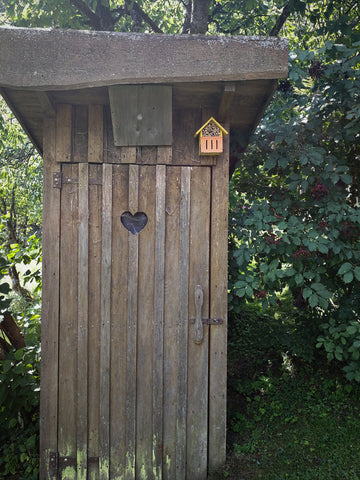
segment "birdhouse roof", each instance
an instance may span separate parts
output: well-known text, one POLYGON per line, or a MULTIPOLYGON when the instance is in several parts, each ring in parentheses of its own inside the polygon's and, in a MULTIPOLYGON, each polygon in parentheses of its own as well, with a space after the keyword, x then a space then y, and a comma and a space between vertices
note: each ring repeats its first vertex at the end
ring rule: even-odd
POLYGON ((223 134, 224 135, 228 135, 228 133, 226 129, 220 125, 220 123, 216 121, 212 116, 195 134, 194 137, 198 136, 203 129, 210 123, 212 122, 213 123, 220 129, 223 134))

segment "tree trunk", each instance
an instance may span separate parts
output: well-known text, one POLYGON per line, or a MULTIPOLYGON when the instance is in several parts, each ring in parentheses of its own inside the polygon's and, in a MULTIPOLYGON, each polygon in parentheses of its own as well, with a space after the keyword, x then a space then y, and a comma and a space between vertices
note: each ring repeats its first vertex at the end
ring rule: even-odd
POLYGON ((190 28, 190 34, 205 34, 208 28, 208 24, 209 10, 210 0, 192 0, 192 12, 190 28))
POLYGON ((6 355, 9 351, 9 345, 4 339, 0 337, 0 360, 4 360, 6 359, 6 355))
POLYGON ((19 275, 15 266, 15 265, 8 267, 8 273, 12 282, 12 287, 13 291, 14 291, 22 296, 27 302, 32 303, 33 299, 30 292, 25 288, 21 286, 19 275))
MULTIPOLYGON (((9 340, 16 350, 25 347, 25 343, 23 334, 21 332, 19 327, 13 317, 8 311, 3 314, 3 319, 0 323, 0 328, 5 334, 9 340)), ((1 341, 1 346, 5 346, 2 343, 1 341)))

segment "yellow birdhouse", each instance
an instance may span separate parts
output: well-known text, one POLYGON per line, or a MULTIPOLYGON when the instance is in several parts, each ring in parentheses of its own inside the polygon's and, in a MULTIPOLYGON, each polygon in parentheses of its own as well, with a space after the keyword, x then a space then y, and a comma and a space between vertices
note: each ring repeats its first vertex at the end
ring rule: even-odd
POLYGON ((212 117, 195 133, 194 137, 199 136, 199 155, 217 155, 223 152, 223 137, 229 133, 212 117))

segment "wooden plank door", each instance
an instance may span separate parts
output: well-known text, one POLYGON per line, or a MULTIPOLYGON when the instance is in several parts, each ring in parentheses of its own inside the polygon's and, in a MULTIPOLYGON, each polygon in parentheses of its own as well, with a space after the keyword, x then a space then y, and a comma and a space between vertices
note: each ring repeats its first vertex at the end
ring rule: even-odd
MULTIPOLYGON (((55 393, 48 396, 42 393, 42 478, 87 479, 201 480, 206 478, 209 451, 215 451, 219 430, 214 405, 224 400, 225 392, 219 393, 215 386, 224 380, 210 374, 209 365, 219 374, 218 358, 226 352, 226 336, 210 333, 212 327, 202 321, 214 314, 219 317, 219 302, 211 296, 220 288, 226 304, 226 280, 221 282, 217 273, 211 271, 211 262, 220 252, 213 252, 212 243, 217 237, 211 225, 221 223, 211 204, 214 193, 214 168, 206 167, 151 165, 61 164, 61 188, 47 189, 52 213, 51 228, 57 227, 45 249, 47 279, 54 287, 45 291, 44 305, 53 305, 51 315, 52 327, 44 330, 49 337, 42 340, 53 348, 46 359, 46 376, 42 383, 55 393), (147 224, 138 226, 136 213, 146 214, 147 224), (123 214, 132 221, 126 225, 123 214)), ((47 176, 55 174, 53 166, 47 176)))

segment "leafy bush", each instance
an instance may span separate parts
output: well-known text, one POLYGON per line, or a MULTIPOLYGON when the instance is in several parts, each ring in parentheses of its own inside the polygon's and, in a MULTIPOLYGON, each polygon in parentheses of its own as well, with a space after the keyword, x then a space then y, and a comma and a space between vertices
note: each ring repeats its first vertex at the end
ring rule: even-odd
MULTIPOLYGON (((358 44, 351 45, 327 43, 316 52, 306 51, 292 52, 290 56, 290 70, 287 88, 281 83, 275 101, 255 135, 253 145, 241 160, 232 180, 230 191, 230 228, 229 271, 230 309, 235 315, 241 312, 245 301, 261 303, 264 308, 281 305, 281 294, 286 288, 291 293, 293 306, 300 312, 294 314, 297 335, 301 332, 300 324, 307 325, 315 336, 310 340, 312 347, 316 342, 319 349, 324 348, 330 359, 346 363, 348 379, 360 380, 360 366, 356 357, 360 352, 355 329, 356 314, 360 309, 360 209, 358 204, 360 175, 358 158, 360 154, 359 145, 360 124, 358 112, 358 94, 360 86, 360 71, 358 67, 358 44), (331 316, 336 324, 325 327, 331 316), (350 337, 345 337, 341 332, 347 332, 350 337), (318 328, 324 323, 323 332, 318 328)), ((309 338, 304 327, 303 343, 305 348, 309 338)))
POLYGON ((38 479, 38 468, 39 456, 38 452, 39 430, 39 393, 40 389, 39 380, 40 342, 39 303, 34 306, 30 307, 21 326, 25 334, 26 347, 16 351, 12 350, 8 353, 7 358, 0 363, 0 478, 12 478, 34 480, 38 479))

